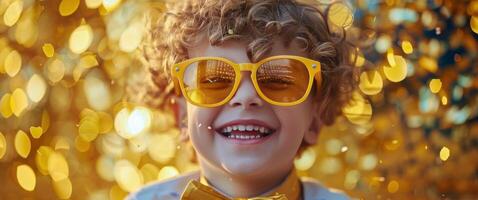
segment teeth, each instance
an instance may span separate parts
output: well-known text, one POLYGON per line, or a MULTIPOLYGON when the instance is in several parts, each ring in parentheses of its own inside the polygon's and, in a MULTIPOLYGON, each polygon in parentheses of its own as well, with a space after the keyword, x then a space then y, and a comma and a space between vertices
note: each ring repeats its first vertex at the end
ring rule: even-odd
POLYGON ((252 139, 258 139, 262 137, 263 136, 257 135, 229 135, 228 138, 235 139, 247 140, 252 139))
POLYGON ((240 131, 244 131, 246 127, 243 125, 238 125, 238 130, 240 131))
POLYGON ((251 125, 247 125, 246 128, 247 131, 251 131, 255 128, 251 125))

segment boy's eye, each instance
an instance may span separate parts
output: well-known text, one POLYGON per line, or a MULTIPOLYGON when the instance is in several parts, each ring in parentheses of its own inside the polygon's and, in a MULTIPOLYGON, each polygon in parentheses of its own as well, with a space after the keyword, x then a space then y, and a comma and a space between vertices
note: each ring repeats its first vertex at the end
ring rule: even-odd
POLYGON ((213 77, 204 77, 201 81, 201 83, 205 84, 212 83, 231 83, 234 81, 232 80, 231 79, 222 77, 215 76, 213 77))

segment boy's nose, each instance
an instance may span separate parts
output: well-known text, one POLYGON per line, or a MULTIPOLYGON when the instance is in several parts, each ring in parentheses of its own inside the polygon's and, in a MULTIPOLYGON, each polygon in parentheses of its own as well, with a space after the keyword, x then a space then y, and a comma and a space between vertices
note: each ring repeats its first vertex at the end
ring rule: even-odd
POLYGON ((242 72, 242 79, 240 83, 239 87, 236 92, 232 99, 230 100, 229 105, 233 107, 241 106, 245 109, 250 109, 248 108, 263 106, 264 102, 258 95, 255 89, 250 76, 250 72, 242 72))

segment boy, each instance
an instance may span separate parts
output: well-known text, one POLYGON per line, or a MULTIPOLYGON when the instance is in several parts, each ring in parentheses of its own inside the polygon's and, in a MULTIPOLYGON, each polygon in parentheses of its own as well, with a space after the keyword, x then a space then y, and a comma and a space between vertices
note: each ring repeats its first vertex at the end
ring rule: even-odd
POLYGON ((325 188, 313 179, 297 178, 292 162, 302 148, 316 143, 318 134, 322 125, 330 125, 341 112, 342 108, 348 101, 357 81, 353 66, 349 62, 349 46, 329 32, 328 17, 312 5, 289 0, 197 0, 187 2, 178 12, 153 25, 143 48, 144 57, 152 76, 153 90, 146 91, 150 98, 145 100, 152 103, 173 97, 178 106, 178 121, 186 121, 179 127, 190 140, 196 152, 200 171, 191 173, 162 182, 152 184, 129 196, 128 199, 270 199, 348 199, 345 195, 325 188), (163 94, 177 94, 160 99, 158 90, 163 94))

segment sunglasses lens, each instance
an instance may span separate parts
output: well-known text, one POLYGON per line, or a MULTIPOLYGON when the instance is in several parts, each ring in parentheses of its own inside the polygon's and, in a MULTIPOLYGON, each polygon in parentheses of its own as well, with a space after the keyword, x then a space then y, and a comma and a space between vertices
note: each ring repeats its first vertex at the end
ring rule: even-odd
POLYGON ((287 103, 296 101, 303 97, 305 94, 309 84, 309 73, 307 67, 302 62, 291 59, 276 59, 264 63, 258 68, 256 76, 259 88, 264 95, 273 101, 283 103, 287 103))
POLYGON ((190 100, 197 104, 206 105, 215 104, 221 102, 230 94, 233 88, 235 80, 235 72, 232 66, 222 61, 216 60, 202 60, 190 64, 185 70, 183 78, 184 88, 187 94, 186 94, 190 100))

